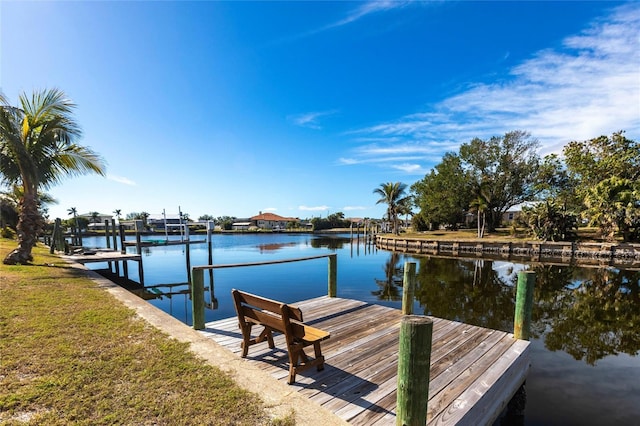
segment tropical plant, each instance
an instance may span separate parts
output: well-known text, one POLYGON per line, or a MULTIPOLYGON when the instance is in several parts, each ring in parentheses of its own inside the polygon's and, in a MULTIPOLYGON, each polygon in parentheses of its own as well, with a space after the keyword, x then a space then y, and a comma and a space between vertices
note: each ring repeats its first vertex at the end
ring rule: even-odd
POLYGON ((90 212, 91 222, 95 224, 96 223, 98 223, 100 219, 100 215, 98 212, 94 211, 92 212, 90 212))
POLYGON ((374 189, 373 192, 381 197, 376 203, 377 204, 383 203, 387 204, 387 209, 386 216, 389 221, 391 221, 393 228, 393 233, 397 235, 399 234, 398 223, 398 216, 400 207, 405 205, 408 201, 405 192, 407 185, 400 182, 389 182, 385 183, 381 183, 379 187, 374 189))
POLYGON ((120 220, 121 214, 121 209, 115 209, 113 212, 115 215, 119 223, 120 220))
POLYGON ((518 221, 526 226, 533 235, 537 238, 544 241, 564 241, 573 239, 576 235, 575 231, 577 228, 577 215, 553 200, 549 199, 530 206, 524 206, 522 210, 522 215, 518 221))
POLYGON ((477 238, 483 238, 484 234, 486 219, 486 212, 488 208, 488 204, 486 200, 482 195, 478 194, 478 196, 472 200, 470 205, 471 211, 475 211, 477 214, 477 238))
POLYGON ((75 207, 72 207, 67 210, 69 215, 73 215, 73 218, 75 222, 74 226, 75 225, 77 232, 80 232, 80 228, 81 229, 78 221, 77 210, 75 207))
POLYGON ((640 235, 640 182, 613 176, 600 182, 589 190, 585 197, 585 203, 587 210, 583 212, 584 216, 590 219, 591 224, 599 226, 602 237, 608 240, 614 240, 616 229, 620 231, 625 242, 636 241, 640 235))
POLYGON ((22 191, 22 196, 19 202, 19 220, 17 226, 18 246, 4 258, 4 264, 28 263, 33 260, 31 252, 37 241, 37 236, 44 224, 44 220, 39 209, 39 190, 48 188, 70 176, 89 173, 105 174, 102 158, 90 149, 74 142, 81 136, 81 131, 72 114, 75 106, 62 91, 55 89, 36 91, 29 97, 24 93, 19 96, 19 107, 11 106, 5 97, 0 94, 0 175, 3 185, 18 185, 22 191))

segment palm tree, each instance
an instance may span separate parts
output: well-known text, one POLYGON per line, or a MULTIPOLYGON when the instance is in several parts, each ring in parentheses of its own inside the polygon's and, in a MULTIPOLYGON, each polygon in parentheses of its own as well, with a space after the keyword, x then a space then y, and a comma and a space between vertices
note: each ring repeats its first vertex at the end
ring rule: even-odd
POLYGON ((377 204, 383 203, 387 204, 387 218, 392 222, 394 234, 398 235, 398 219, 399 209, 408 202, 408 197, 405 196, 406 184, 399 182, 392 183, 391 182, 380 184, 379 188, 374 189, 373 193, 382 196, 376 203, 377 204))
POLYGON ((116 209, 112 212, 115 214, 118 221, 119 223, 120 221, 121 213, 121 209, 116 209))
POLYGON ((55 89, 35 91, 29 98, 24 92, 19 98, 19 107, 10 106, 5 97, 0 94, 0 175, 3 184, 18 185, 22 190, 22 197, 19 202, 18 241, 18 247, 8 254, 4 260, 5 264, 28 263, 33 260, 31 252, 36 243, 38 234, 45 222, 39 211, 39 190, 48 188, 61 181, 66 177, 93 172, 104 176, 104 166, 101 157, 88 148, 74 143, 81 135, 81 131, 72 114, 75 106, 62 91, 55 89))
POLYGON ((80 229, 77 216, 77 209, 74 207, 72 207, 67 210, 69 215, 73 215, 74 220, 75 222, 76 228, 79 232, 80 229))
POLYGON ((94 224, 98 223, 100 218, 100 214, 97 212, 94 211, 90 213, 90 214, 92 221, 94 224))
POLYGON ((470 203, 471 210, 477 212, 477 234, 478 238, 483 238, 486 220, 486 211, 488 208, 488 204, 486 200, 483 196, 479 195, 470 203))

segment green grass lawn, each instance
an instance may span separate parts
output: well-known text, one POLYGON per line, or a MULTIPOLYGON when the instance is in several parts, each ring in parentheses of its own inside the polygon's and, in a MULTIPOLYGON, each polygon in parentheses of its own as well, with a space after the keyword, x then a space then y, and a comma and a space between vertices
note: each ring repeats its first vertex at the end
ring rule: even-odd
MULTIPOLYGON (((35 247, 33 266, 1 266, 0 287, 0 424, 77 424, 178 425, 182 424, 245 425, 287 424, 288 420, 269 420, 260 397, 238 387, 226 374, 200 360, 188 350, 187 344, 180 343, 150 326, 109 294, 99 288, 80 271, 72 268, 42 247, 35 247)), ((3 259, 17 244, 13 241, 0 238, 0 255, 3 259)))

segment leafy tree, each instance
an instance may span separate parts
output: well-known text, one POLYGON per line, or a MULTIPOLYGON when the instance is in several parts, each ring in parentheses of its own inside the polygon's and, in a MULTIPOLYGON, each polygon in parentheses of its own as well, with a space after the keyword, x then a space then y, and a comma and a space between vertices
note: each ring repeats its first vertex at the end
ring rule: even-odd
POLYGON ((231 230, 232 228, 233 223, 235 222, 237 218, 236 217, 226 216, 221 216, 215 219, 215 224, 221 227, 222 229, 227 230, 231 230))
POLYGON ((33 258, 31 253, 44 222, 39 207, 39 191, 60 182, 63 178, 80 174, 93 173, 104 175, 104 166, 101 158, 88 148, 74 143, 81 136, 81 131, 72 114, 75 106, 62 91, 55 89, 36 91, 29 97, 24 93, 19 96, 19 107, 11 106, 4 96, 0 95, 0 174, 3 185, 19 185, 22 190, 22 196, 19 203, 18 246, 4 258, 4 264, 29 263, 33 258))
POLYGON ((640 235, 640 182, 614 176, 610 178, 603 180, 589 190, 584 198, 587 209, 583 214, 591 219, 591 224, 598 226, 603 237, 610 241, 614 239, 616 229, 621 231, 624 242, 636 241, 640 235))
POLYGON ((522 215, 519 221, 525 225, 535 237, 544 241, 566 241, 574 238, 576 234, 574 230, 577 229, 577 215, 567 210, 562 205, 551 199, 549 199, 531 206, 524 206, 522 210, 522 215))
POLYGON ((92 211, 94 212, 90 212, 91 222, 92 223, 98 223, 100 219, 100 215, 98 212, 92 211))
POLYGON ((14 229, 18 222, 18 211, 17 204, 12 198, 7 196, 3 194, 0 194, 0 228, 4 229, 4 228, 8 227, 14 229))
POLYGON ((441 224, 447 224, 456 229, 458 223, 464 222, 464 216, 471 199, 471 184, 468 174, 464 171, 460 158, 455 154, 446 152, 441 163, 437 165, 421 180, 411 186, 412 197, 415 205, 420 209, 418 223, 425 223, 437 228, 441 224))
POLYGON ((580 184, 577 189, 583 198, 589 190, 600 182, 613 176, 634 181, 640 180, 640 143, 626 138, 621 130, 610 137, 602 136, 585 141, 573 141, 566 145, 563 152, 569 172, 580 184))
POLYGON ((637 182, 640 181, 640 144, 625 137, 621 130, 610 137, 604 136, 581 142, 573 141, 564 148, 565 161, 571 178, 578 182, 575 192, 586 208, 582 215, 600 228, 601 235, 607 239, 613 239, 617 230, 622 233, 624 241, 635 241, 640 238, 638 212, 640 205, 640 195, 637 182))
POLYGON ((393 233, 397 235, 399 234, 398 225, 398 220, 399 208, 404 205, 407 201, 405 193, 407 186, 406 184, 399 182, 389 182, 381 184, 379 188, 374 189, 373 193, 381 196, 381 198, 375 203, 378 204, 383 203, 387 204, 387 211, 386 215, 393 225, 393 233))
POLYGON ((214 219, 213 215, 205 214, 198 218, 199 221, 213 221, 214 219))
POLYGON ((463 168, 470 177, 473 187, 477 188, 482 187, 487 204, 488 230, 492 231, 499 226, 502 216, 509 208, 533 199, 540 190, 536 184, 539 178, 540 159, 537 153, 538 144, 537 140, 531 138, 529 133, 522 131, 507 132, 503 137, 493 137, 486 141, 476 138, 460 147, 460 157, 463 168))
POLYGON ((345 219, 344 213, 339 212, 328 215, 327 218, 316 217, 312 218, 311 223, 314 230, 319 230, 339 228, 346 228, 350 226, 351 222, 345 219))

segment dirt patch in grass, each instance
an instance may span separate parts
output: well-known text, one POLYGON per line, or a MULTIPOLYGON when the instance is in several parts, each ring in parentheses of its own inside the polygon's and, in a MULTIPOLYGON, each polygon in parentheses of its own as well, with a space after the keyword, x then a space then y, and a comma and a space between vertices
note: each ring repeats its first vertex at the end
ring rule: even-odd
MULTIPOLYGON (((188 350, 188 346, 165 335, 142 320, 107 293, 99 289, 81 272, 69 267, 60 259, 47 253, 44 248, 35 248, 33 266, 1 266, 0 293, 0 424, 81 424, 173 425, 188 424, 235 425, 259 425, 272 424, 259 397, 239 387, 224 373, 200 360, 188 350)), ((4 257, 16 244, 3 238, 0 242, 0 256, 4 257)))

